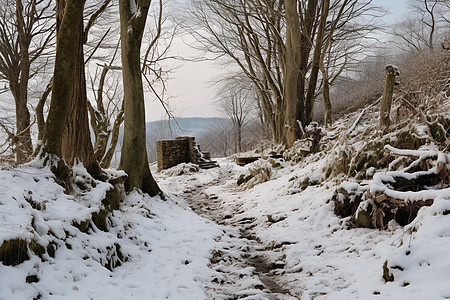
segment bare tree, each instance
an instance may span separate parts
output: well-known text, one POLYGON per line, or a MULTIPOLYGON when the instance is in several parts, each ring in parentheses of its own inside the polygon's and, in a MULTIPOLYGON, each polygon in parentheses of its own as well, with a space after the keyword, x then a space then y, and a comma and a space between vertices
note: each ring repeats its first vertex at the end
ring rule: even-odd
POLYGON ((204 134, 198 138, 198 142, 202 145, 202 150, 206 150, 210 152, 214 155, 225 157, 229 155, 233 152, 233 125, 230 120, 224 119, 217 119, 211 126, 207 133, 204 134))
POLYGON ((45 125, 42 143, 40 146, 40 155, 47 160, 46 163, 53 167, 53 172, 63 179, 68 179, 68 168, 63 159, 62 144, 63 133, 65 128, 67 112, 71 99, 71 93, 74 83, 74 71, 77 61, 77 54, 78 48, 73 46, 73 41, 77 39, 78 31, 73 29, 73 25, 83 18, 84 1, 74 0, 67 0, 65 6, 64 12, 62 15, 57 38, 57 45, 54 74, 52 84, 52 92, 50 108, 45 125))
MULTIPOLYGON (((264 112, 264 118, 271 126, 274 140, 291 145, 300 135, 298 121, 306 126, 312 119, 314 102, 321 87, 319 73, 322 63, 330 85, 347 65, 350 56, 356 57, 359 53, 350 50, 351 46, 339 49, 345 49, 338 57, 327 54, 338 49, 331 41, 342 41, 358 32, 362 35, 362 29, 366 34, 370 27, 366 26, 356 26, 365 14, 369 16, 372 8, 371 1, 341 0, 303 0, 299 1, 289 0, 283 1, 275 0, 219 1, 192 0, 192 12, 198 22, 198 28, 189 28, 203 49, 209 52, 215 59, 227 57, 250 79, 261 100, 261 107, 264 112), (331 32, 327 27, 329 15, 333 17, 331 22, 334 28, 331 32), (335 59, 333 63, 329 63, 331 58, 335 59)), ((352 42, 360 44, 358 40, 351 38, 352 42)))
POLYGON ((136 188, 150 195, 163 195, 152 175, 149 167, 146 146, 145 114, 143 84, 141 70, 141 44, 151 0, 120 0, 119 2, 121 33, 121 48, 122 70, 124 93, 124 137, 119 168, 125 171, 128 175, 125 185, 128 192, 136 188))
POLYGON ((91 126, 94 134, 94 152, 97 160, 100 164, 102 168, 108 168, 111 162, 112 157, 118 141, 120 127, 123 122, 124 115, 123 108, 123 100, 122 102, 123 93, 119 78, 114 75, 107 77, 109 70, 121 70, 121 67, 114 65, 119 44, 118 44, 109 64, 98 65, 94 77, 91 76, 90 80, 95 102, 95 107, 88 101, 88 106, 91 126), (98 79, 98 86, 95 85, 98 79))
POLYGON ((16 158, 19 163, 25 162, 30 156, 32 152, 32 144, 30 130, 31 125, 30 114, 28 107, 28 90, 29 80, 37 74, 45 65, 45 60, 38 61, 39 59, 49 54, 54 35, 54 25, 52 8, 52 1, 44 0, 29 0, 25 1, 19 0, 2 0, 0 4, 0 79, 8 81, 9 89, 14 98, 16 115, 16 158))
POLYGON ((249 121, 249 119, 251 112, 250 107, 251 95, 251 91, 244 86, 240 86, 236 84, 235 86, 231 88, 227 85, 220 90, 219 91, 219 95, 221 95, 221 99, 219 100, 219 104, 223 112, 228 116, 232 123, 234 128, 235 152, 242 152, 242 131, 249 121))
POLYGON ((399 39, 398 44, 406 46, 407 49, 420 52, 426 49, 434 49, 437 38, 442 34, 448 34, 448 24, 450 21, 448 17, 448 13, 450 10, 450 5, 449 1, 443 0, 410 0, 410 13, 400 22, 393 27, 392 34, 395 37, 399 39))

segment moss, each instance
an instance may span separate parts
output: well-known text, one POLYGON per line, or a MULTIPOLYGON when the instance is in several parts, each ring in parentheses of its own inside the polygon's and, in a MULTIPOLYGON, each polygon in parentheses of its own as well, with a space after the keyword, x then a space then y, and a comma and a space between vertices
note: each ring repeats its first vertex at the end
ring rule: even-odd
POLYGON ((37 241, 31 241, 29 244, 29 248, 31 251, 42 259, 44 253, 46 253, 46 251, 45 247, 44 247, 36 242, 37 241))
POLYGON ((278 162, 272 161, 271 164, 273 168, 281 168, 281 164, 278 162))
POLYGON ((321 183, 317 180, 311 179, 308 177, 306 177, 300 184, 300 188, 303 190, 310 186, 315 186, 320 184, 321 183))
POLYGON ((104 200, 103 198, 102 203, 107 211, 111 212, 114 210, 118 210, 120 207, 120 203, 122 199, 123 191, 122 187, 122 183, 110 182, 113 186, 114 187, 109 190, 108 190, 106 194, 104 200))
POLYGON ((25 261, 30 259, 27 249, 28 249, 28 244, 25 240, 19 239, 15 239, 9 240, 3 242, 0 246, 0 261, 2 261, 4 265, 11 266, 15 266, 25 261))
POLYGON ((384 146, 389 143, 389 138, 381 141, 375 142, 368 145, 365 151, 361 152, 353 164, 350 168, 350 174, 361 180, 366 178, 366 173, 367 169, 372 168, 379 169, 387 167, 389 160, 385 159, 385 155, 384 146))
POLYGON ((39 279, 37 275, 28 275, 26 278, 26 283, 35 283, 39 282, 39 279))
POLYGON ((416 129, 413 127, 409 127, 409 128, 400 132, 396 134, 396 140, 395 140, 390 144, 394 147, 401 149, 417 149, 425 143, 425 140, 418 137, 418 133, 416 129))
POLYGON ((109 213, 107 210, 103 209, 100 210, 100 211, 93 214, 92 215, 92 220, 96 227, 101 230, 106 232, 107 231, 108 231, 107 217, 109 213))
POLYGON ((49 243, 46 248, 47 254, 52 258, 56 257, 55 256, 56 249, 56 245, 52 243, 49 243))
POLYGON ((90 221, 88 220, 84 220, 79 223, 75 221, 72 223, 72 227, 73 226, 77 228, 82 232, 86 233, 89 227, 89 223, 90 221))

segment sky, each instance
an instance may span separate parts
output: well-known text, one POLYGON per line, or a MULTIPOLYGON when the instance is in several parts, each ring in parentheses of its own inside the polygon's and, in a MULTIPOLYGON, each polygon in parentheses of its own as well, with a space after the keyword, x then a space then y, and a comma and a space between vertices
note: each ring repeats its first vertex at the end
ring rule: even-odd
MULTIPOLYGON (((182 66, 174 71, 167 83, 167 95, 169 98, 169 104, 175 117, 224 117, 223 113, 219 111, 215 102, 216 92, 210 83, 221 73, 221 69, 212 62, 185 62, 182 66)), ((384 21, 389 24, 397 22, 408 9, 407 0, 373 0, 373 4, 383 6, 387 9, 388 13, 384 18, 384 21)), ((159 102, 156 100, 146 102, 146 113, 147 121, 153 121, 166 118, 164 110, 159 102)), ((188 46, 180 42, 176 44, 176 50, 180 53, 189 53, 189 55, 196 55, 195 51, 188 46)))

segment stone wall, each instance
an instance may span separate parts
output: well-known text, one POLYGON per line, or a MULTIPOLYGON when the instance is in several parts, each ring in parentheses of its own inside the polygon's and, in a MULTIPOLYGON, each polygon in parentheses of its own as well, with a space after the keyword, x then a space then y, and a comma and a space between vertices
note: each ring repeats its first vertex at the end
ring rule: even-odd
POLYGON ((198 162, 198 154, 199 152, 196 145, 194 137, 178 137, 174 140, 163 140, 157 141, 157 158, 158 170, 161 170, 173 167, 181 163, 187 163, 191 162, 197 164, 198 162))

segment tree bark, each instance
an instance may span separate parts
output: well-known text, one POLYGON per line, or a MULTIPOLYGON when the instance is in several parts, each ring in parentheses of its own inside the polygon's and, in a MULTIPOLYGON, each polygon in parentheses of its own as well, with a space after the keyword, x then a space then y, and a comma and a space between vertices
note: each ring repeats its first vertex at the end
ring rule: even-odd
POLYGON ((327 128, 332 125, 332 109, 330 97, 329 86, 329 81, 328 74, 327 70, 324 69, 322 73, 323 77, 323 82, 322 93, 324 108, 324 123, 326 128, 327 128))
POLYGON ((321 11, 319 25, 317 32, 316 42, 314 48, 314 52, 312 61, 312 65, 306 97, 305 102, 305 113, 306 121, 304 125, 306 125, 312 121, 313 117, 313 112, 316 89, 321 58, 322 52, 322 48, 325 30, 326 22, 328 16, 329 6, 329 0, 321 0, 321 11))
POLYGON ((28 100, 28 85, 30 74, 31 61, 30 60, 29 49, 31 41, 31 35, 26 32, 26 26, 24 22, 23 10, 23 6, 22 2, 16 0, 16 15, 18 26, 17 25, 18 33, 18 38, 20 53, 20 76, 17 88, 13 91, 16 107, 16 134, 17 138, 16 145, 16 159, 18 163, 24 163, 31 157, 32 151, 32 144, 30 130, 30 114, 27 106, 28 100))
POLYGON ((36 106, 36 115, 38 130, 38 140, 42 140, 44 132, 45 125, 44 110, 44 106, 51 91, 52 87, 52 81, 51 79, 49 83, 46 88, 46 89, 39 100, 37 105, 36 106))
POLYGON ((295 141, 300 137, 300 133, 298 129, 297 118, 297 109, 299 74, 299 68, 301 52, 300 43, 300 27, 299 16, 297 10, 297 0, 285 0, 286 20, 286 51, 285 60, 284 89, 284 94, 286 109, 284 122, 285 126, 284 135, 285 141, 288 147, 292 146, 295 141))
POLYGON ((303 20, 301 28, 300 45, 300 50, 299 81, 297 87, 297 118, 304 126, 308 124, 306 109, 307 101, 306 97, 307 89, 307 76, 310 66, 310 62, 311 58, 310 54, 313 44, 315 34, 315 25, 318 12, 318 0, 308 0, 306 10, 299 13, 303 14, 302 19, 303 20))
POLYGON ((238 126, 238 148, 240 154, 242 151, 242 126, 238 126))
POLYGON ((385 69, 386 75, 385 79, 385 83, 383 95, 381 103, 380 114, 380 125, 385 128, 389 128, 390 124, 390 113, 393 93, 396 75, 398 71, 397 67, 391 65, 387 65, 385 69))
POLYGON ((74 83, 74 69, 76 65, 78 49, 72 44, 78 39, 78 32, 73 29, 73 24, 77 24, 79 20, 83 18, 84 0, 66 0, 65 11, 57 35, 57 43, 55 65, 52 87, 52 93, 50 107, 44 130, 43 141, 43 150, 42 155, 49 154, 53 154, 62 159, 62 139, 65 128, 68 109, 71 99, 72 91, 74 83))
MULTIPOLYGON (((76 20, 73 20, 72 29, 76 35, 72 45, 76 52, 75 56, 76 62, 73 69, 73 84, 71 90, 70 101, 68 105, 67 118, 62 139, 62 155, 68 165, 73 166, 78 160, 82 162, 87 171, 94 176, 100 176, 101 170, 94 154, 90 136, 88 115, 85 70, 83 43, 84 39, 83 16, 76 20)), ((66 5, 65 0, 59 0, 58 8, 63 10, 66 5)), ((58 15, 64 12, 58 11, 58 15)))
POLYGON ((109 168, 118 141, 120 129, 120 126, 123 122, 124 116, 123 107, 122 109, 117 116, 113 126, 113 128, 111 136, 111 141, 108 149, 103 157, 101 161, 101 167, 104 168, 109 168))
POLYGON ((163 195, 151 173, 149 167, 146 146, 145 109, 143 87, 140 62, 140 50, 142 37, 151 0, 120 0, 119 3, 121 35, 121 49, 122 69, 124 93, 124 133, 123 144, 119 168, 125 171, 128 175, 125 185, 126 190, 130 191, 134 189, 139 189, 151 196, 158 195, 163 195))

